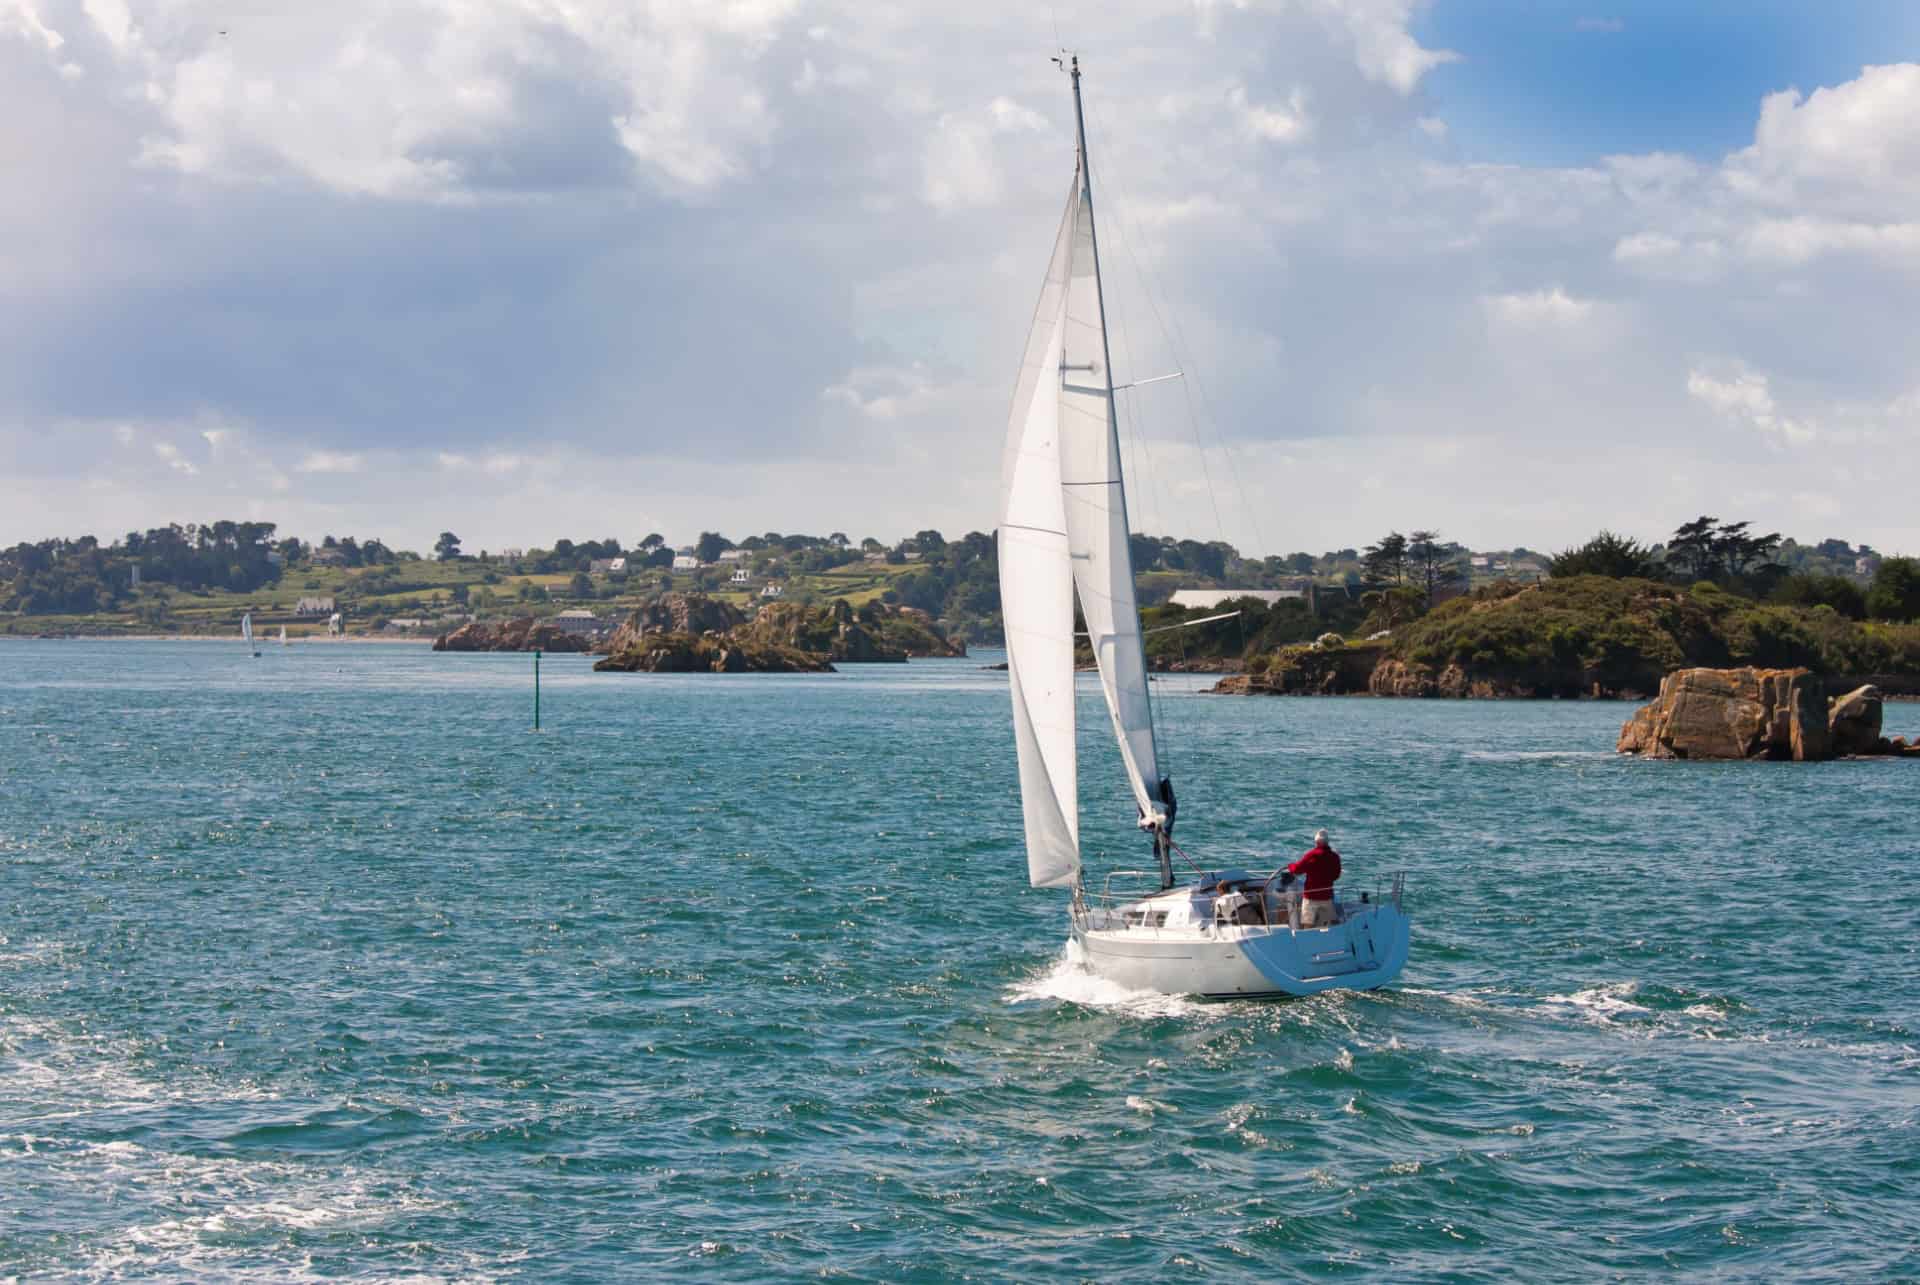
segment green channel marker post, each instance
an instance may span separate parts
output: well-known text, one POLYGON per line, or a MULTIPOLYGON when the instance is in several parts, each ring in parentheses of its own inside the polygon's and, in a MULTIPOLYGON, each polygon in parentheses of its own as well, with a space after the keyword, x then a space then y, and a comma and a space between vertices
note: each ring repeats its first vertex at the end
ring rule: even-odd
POLYGON ((540 669, 541 649, 535 649, 534 654, 534 729, 537 733, 540 729, 540 680, 539 675, 540 669))

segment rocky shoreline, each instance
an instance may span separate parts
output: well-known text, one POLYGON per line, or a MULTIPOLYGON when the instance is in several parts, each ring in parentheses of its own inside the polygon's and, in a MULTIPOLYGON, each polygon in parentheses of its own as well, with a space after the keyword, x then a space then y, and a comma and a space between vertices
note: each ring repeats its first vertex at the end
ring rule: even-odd
POLYGON ((1640 709, 1623 725, 1615 750, 1652 759, 1766 760, 1819 761, 1845 757, 1887 756, 1920 758, 1920 744, 1882 736, 1883 694, 1870 684, 1829 697, 1823 679, 1805 669, 1686 669, 1667 675, 1655 700, 1640 709))

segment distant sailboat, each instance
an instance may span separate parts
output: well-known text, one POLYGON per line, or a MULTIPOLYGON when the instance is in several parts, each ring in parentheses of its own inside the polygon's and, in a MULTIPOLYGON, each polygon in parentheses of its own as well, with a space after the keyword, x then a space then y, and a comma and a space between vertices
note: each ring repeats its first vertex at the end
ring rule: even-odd
POLYGON ((280 645, 285 646, 289 643, 286 627, 283 625, 279 627, 279 641, 280 645))
POLYGON ((1003 456, 1002 509, 998 532, 999 571, 1030 880, 1034 886, 1072 888, 1071 932, 1086 969, 1130 988, 1218 997, 1304 995, 1335 988, 1372 989, 1396 978, 1408 956, 1409 928, 1396 875, 1384 897, 1336 901, 1331 925, 1305 929, 1278 869, 1266 877, 1229 869, 1202 873, 1192 885, 1175 888, 1172 864, 1176 800, 1157 748, 1135 587, 1076 57, 1071 64, 1077 143, 1075 174, 1020 370, 1003 456), (1074 656, 1076 593, 1140 827, 1152 840, 1158 871, 1113 871, 1097 895, 1084 887, 1079 836, 1074 656), (1114 897, 1114 880, 1157 876, 1158 891, 1114 897))
POLYGON ((261 653, 255 644, 250 612, 243 615, 241 627, 243 639, 252 657, 258 658, 261 653))

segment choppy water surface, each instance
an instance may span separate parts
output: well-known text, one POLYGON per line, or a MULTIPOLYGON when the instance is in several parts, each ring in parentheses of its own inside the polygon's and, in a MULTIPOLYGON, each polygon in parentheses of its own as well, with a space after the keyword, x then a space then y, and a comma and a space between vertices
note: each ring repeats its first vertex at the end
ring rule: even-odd
MULTIPOLYGON (((248 659, 237 645, 24 643, 0 646, 0 1277, 618 1279, 685 1271, 738 1280, 820 1273, 863 1279, 1380 1275, 1406 1279, 1576 1279, 1685 1270, 1734 1278, 1890 1278, 1920 1272, 1919 763, 1652 765, 1608 754, 1625 706, 1206 699, 1176 681, 1158 684, 1190 851, 1251 866, 1331 825, 1356 881, 1405 867, 1416 917, 1413 958, 1398 989, 1285 1003, 1204 1004, 1113 993, 1064 967, 1062 895, 1025 889, 1004 681, 972 660, 802 678, 594 676, 577 657, 545 661, 545 733, 530 734, 529 659, 310 643, 248 659)), ((1094 694, 1084 691, 1086 831, 1096 866, 1141 864, 1094 694)), ((1920 732, 1920 706, 1890 706, 1889 732, 1920 732)))

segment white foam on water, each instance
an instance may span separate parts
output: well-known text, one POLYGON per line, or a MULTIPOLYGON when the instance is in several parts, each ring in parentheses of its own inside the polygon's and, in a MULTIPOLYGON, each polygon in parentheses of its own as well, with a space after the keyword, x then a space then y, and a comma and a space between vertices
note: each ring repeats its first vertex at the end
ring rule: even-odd
POLYGON ((1538 761, 1560 759, 1614 759, 1618 757, 1617 752, 1589 750, 1542 750, 1530 751, 1508 750, 1470 750, 1465 752, 1465 757, 1474 760, 1495 762, 1508 761, 1538 761))
POLYGON ((1632 1002, 1632 997, 1640 991, 1640 982, 1605 984, 1580 990, 1570 995, 1549 995, 1544 998, 1544 1004, 1574 1007, 1581 1011, 1592 1021, 1606 1023, 1617 1017, 1630 1014, 1644 1014, 1652 1011, 1646 1007, 1632 1002))
POLYGON ((1068 940, 1060 957, 1044 971, 1007 989, 1004 1001, 1011 1004, 1048 1000, 1117 1011, 1129 1016, 1147 1018, 1195 1016, 1206 1012, 1206 1006, 1187 997, 1144 990, 1133 990, 1090 972, 1084 965, 1084 955, 1077 943, 1068 940))

